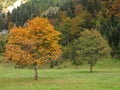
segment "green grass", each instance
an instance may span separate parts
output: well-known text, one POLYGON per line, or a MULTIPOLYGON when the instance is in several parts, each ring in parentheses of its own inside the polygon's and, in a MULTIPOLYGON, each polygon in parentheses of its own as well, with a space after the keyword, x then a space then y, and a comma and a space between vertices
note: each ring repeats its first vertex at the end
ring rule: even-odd
POLYGON ((68 68, 64 69, 43 69, 38 71, 39 73, 39 79, 38 81, 34 81, 33 78, 34 74, 33 70, 25 69, 13 69, 15 68, 7 65, 0 65, 0 90, 120 90, 120 60, 110 60, 108 61, 102 61, 97 64, 94 68, 94 72, 93 73, 89 73, 89 67, 85 65, 86 66, 81 66, 80 69, 72 69, 68 68))

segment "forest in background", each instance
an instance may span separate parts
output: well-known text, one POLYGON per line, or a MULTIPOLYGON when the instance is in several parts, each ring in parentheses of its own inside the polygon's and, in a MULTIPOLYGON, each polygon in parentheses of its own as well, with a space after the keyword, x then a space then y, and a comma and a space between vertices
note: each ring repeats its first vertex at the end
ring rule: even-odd
MULTIPOLYGON (((74 54, 71 54, 71 47, 73 51, 74 50, 76 49, 72 47, 72 43, 80 37, 82 31, 87 30, 85 29, 90 30, 94 29, 98 31, 99 31, 103 38, 107 41, 109 45, 112 49, 112 54, 111 52, 112 57, 116 58, 120 58, 120 0, 31 0, 26 3, 22 5, 16 9, 14 9, 12 13, 8 12, 7 14, 0 14, 0 28, 1 32, 3 29, 11 30, 10 29, 15 26, 20 26, 25 27, 26 25, 26 21, 33 18, 37 16, 42 17, 48 18, 51 24, 55 26, 56 30, 60 31, 62 33, 60 37, 61 37, 60 44, 62 45, 62 49, 63 53, 60 60, 71 60, 74 65, 75 64, 79 64, 82 62, 76 62, 74 58, 74 54), (71 59, 71 55, 73 55, 72 58, 73 56, 72 60, 71 59)), ((0 49, 1 53, 4 53, 4 48, 3 48, 7 41, 6 39, 7 35, 3 36, 0 36, 3 38, 0 38, 0 49)), ((53 63, 56 64, 56 60, 55 62, 51 62, 53 65, 53 63)))

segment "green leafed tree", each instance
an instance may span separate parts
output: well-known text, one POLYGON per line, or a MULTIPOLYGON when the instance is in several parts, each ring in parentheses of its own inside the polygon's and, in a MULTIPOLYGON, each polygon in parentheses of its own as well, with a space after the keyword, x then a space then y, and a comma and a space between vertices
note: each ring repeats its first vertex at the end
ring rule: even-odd
POLYGON ((8 40, 8 35, 4 34, 6 35, 1 35, 0 38, 0 54, 4 53, 5 49, 5 46, 8 40))
POLYGON ((92 69, 95 64, 100 60, 105 57, 111 56, 110 55, 111 49, 105 40, 101 37, 100 33, 95 30, 84 30, 81 34, 80 38, 74 42, 73 49, 75 48, 75 50, 73 50, 77 57, 76 58, 78 59, 76 59, 78 62, 84 60, 86 60, 90 66, 90 72, 92 72, 92 69))
POLYGON ((70 30, 72 25, 71 18, 67 17, 67 19, 66 17, 61 25, 60 23, 59 30, 62 34, 61 36, 61 40, 60 43, 64 46, 69 44, 71 36, 70 35, 70 30))
POLYGON ((85 29, 92 29, 94 27, 93 18, 89 12, 85 11, 82 12, 78 14, 80 15, 78 15, 74 18, 72 20, 72 26, 70 32, 70 33, 74 38, 75 39, 79 38, 81 32, 85 29))

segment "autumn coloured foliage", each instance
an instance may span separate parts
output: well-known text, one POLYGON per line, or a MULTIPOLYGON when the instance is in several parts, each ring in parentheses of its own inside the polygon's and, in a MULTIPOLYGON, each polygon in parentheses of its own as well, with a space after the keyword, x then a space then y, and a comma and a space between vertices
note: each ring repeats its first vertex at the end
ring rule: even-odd
POLYGON ((41 64, 48 61, 52 59, 53 60, 57 59, 60 55, 61 52, 60 45, 58 45, 59 37, 60 33, 54 29, 54 28, 49 22, 47 19, 37 17, 27 22, 27 26, 25 27, 16 27, 11 30, 10 31, 10 35, 9 40, 6 46, 5 56, 7 60, 9 60, 15 63, 15 64, 26 65, 32 65, 37 64, 35 65, 41 64))

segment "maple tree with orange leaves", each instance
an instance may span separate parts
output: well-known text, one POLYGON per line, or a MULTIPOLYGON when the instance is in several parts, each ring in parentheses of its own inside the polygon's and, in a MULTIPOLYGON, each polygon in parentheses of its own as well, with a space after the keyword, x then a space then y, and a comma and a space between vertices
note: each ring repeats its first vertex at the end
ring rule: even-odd
POLYGON ((26 27, 16 27, 10 30, 10 36, 8 42, 6 46, 5 55, 6 60, 9 60, 15 63, 15 64, 24 65, 33 65, 33 66, 35 73, 35 80, 39 79, 38 78, 37 65, 38 67, 38 65, 50 60, 54 60, 58 58, 60 56, 61 52, 61 48, 58 42, 60 38, 59 37, 60 33, 54 29, 54 28, 49 22, 47 19, 37 17, 33 19, 28 21, 26 27))

